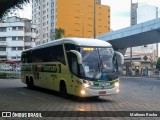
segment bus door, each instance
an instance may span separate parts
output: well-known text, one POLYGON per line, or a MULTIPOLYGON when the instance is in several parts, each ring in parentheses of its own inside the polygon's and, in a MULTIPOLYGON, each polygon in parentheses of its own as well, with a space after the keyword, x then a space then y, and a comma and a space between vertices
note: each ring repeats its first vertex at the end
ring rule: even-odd
POLYGON ((74 53, 68 52, 67 55, 68 61, 68 65, 71 75, 70 73, 68 78, 69 78, 68 82, 69 86, 69 91, 72 93, 70 94, 75 94, 76 90, 76 87, 78 87, 77 83, 76 79, 77 81, 77 77, 75 76, 78 76, 78 66, 77 57, 74 53))

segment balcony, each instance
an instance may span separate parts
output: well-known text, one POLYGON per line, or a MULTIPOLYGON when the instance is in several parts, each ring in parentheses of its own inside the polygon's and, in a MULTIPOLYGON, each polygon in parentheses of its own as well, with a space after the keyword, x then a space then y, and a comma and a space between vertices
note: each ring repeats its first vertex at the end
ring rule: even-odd
POLYGON ((7 42, 3 41, 0 41, 0 46, 7 46, 7 42))
POLYGON ((5 51, 0 51, 0 56, 7 56, 7 52, 5 51))

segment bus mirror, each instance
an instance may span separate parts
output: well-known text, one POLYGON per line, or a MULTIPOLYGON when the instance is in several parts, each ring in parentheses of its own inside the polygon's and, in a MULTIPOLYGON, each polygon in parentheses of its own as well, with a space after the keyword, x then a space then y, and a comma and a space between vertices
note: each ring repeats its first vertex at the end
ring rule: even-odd
POLYGON ((115 54, 117 59, 118 64, 124 64, 124 57, 120 52, 116 52, 115 50, 115 54))
POLYGON ((71 50, 69 51, 75 54, 76 54, 78 62, 78 64, 82 64, 82 57, 80 53, 78 51, 74 50, 71 50))

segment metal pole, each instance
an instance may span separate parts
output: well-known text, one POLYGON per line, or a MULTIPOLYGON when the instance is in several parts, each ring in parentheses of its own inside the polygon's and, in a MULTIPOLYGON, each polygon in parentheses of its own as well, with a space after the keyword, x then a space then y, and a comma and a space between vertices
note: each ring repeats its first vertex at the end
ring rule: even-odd
MULTIPOLYGON (((132 75, 132 47, 130 47, 130 73, 131 71, 130 75, 132 75)), ((131 14, 130 19, 130 25, 132 25, 131 19, 132 17, 132 0, 131 1, 131 11, 130 16, 131 14)))
POLYGON ((94 18, 94 22, 93 25, 94 23, 93 28, 93 37, 96 38, 96 0, 94 0, 94 4, 93 7, 94 11, 93 14, 94 18))
MULTIPOLYGON (((158 7, 156 7, 156 19, 158 19, 158 7)), ((159 47, 157 42, 156 46, 157 52, 157 59, 158 57, 158 47, 159 47)))

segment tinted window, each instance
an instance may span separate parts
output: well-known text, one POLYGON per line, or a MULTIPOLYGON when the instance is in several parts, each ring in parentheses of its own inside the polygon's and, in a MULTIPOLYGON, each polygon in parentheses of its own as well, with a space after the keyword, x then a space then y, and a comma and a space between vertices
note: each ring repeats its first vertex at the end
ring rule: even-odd
POLYGON ((57 45, 59 46, 53 46, 45 48, 39 49, 33 51, 32 56, 33 61, 31 62, 50 62, 54 61, 56 62, 60 62, 64 64, 65 64, 65 60, 64 56, 63 47, 62 45, 57 45))

